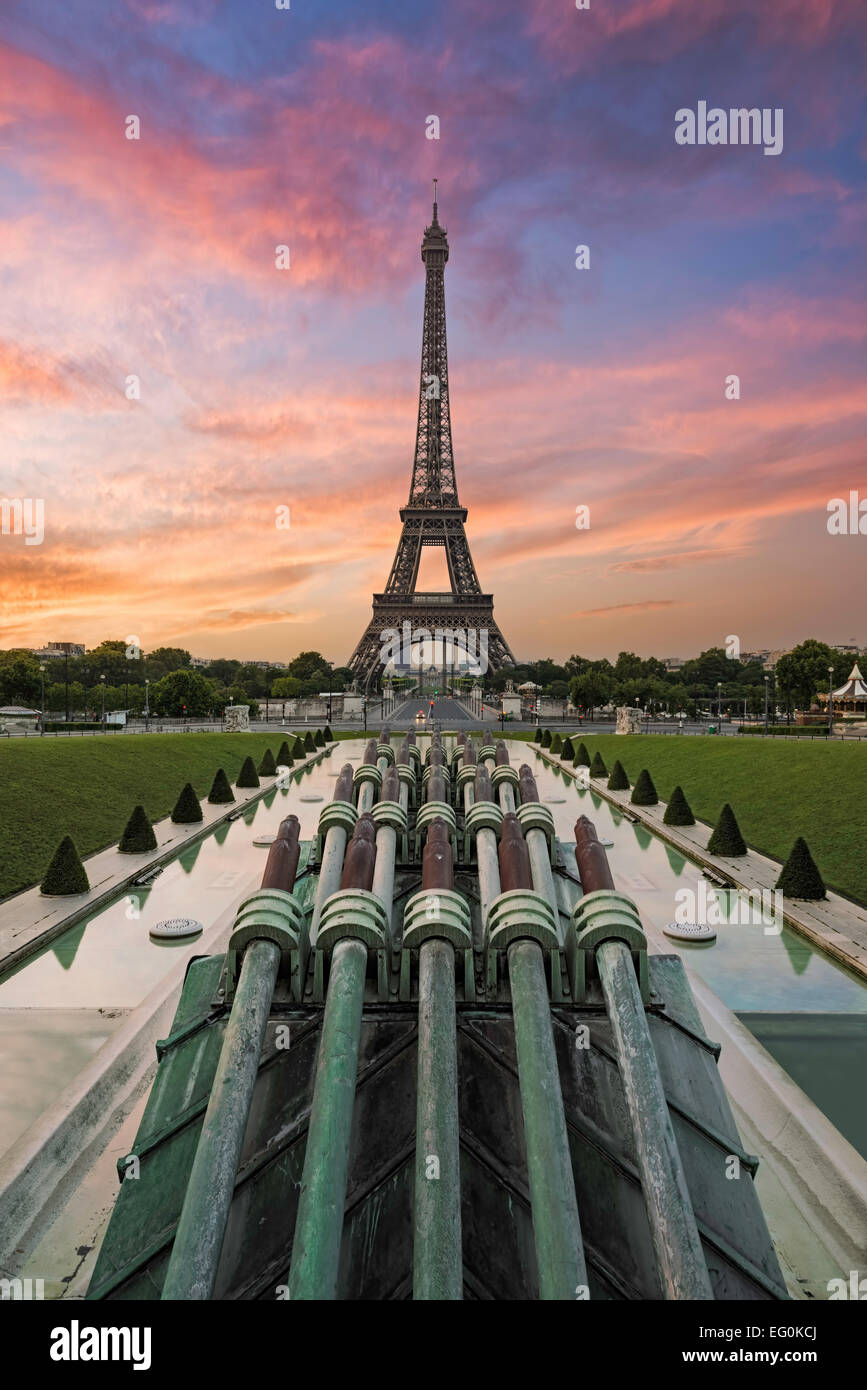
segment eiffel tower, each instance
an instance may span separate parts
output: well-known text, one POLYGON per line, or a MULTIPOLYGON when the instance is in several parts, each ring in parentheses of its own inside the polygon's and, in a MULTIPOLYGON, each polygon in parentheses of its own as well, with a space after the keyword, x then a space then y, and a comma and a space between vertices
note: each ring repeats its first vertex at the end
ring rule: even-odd
POLYGON ((472 559, 465 530, 468 509, 460 506, 456 485, 450 418, 444 280, 444 269, 449 253, 446 229, 439 224, 434 180, 433 220, 425 230, 421 249, 426 275, 417 432, 409 504, 399 510, 403 527, 385 590, 373 595, 373 616, 347 665, 358 679, 367 682, 382 661, 383 633, 390 629, 403 633, 407 622, 415 640, 419 630, 430 632, 467 632, 470 654, 481 649, 481 633, 487 632, 487 663, 490 670, 516 662, 493 617, 493 595, 483 593, 472 559), (422 551, 424 546, 444 547, 451 588, 450 592, 418 592, 416 587, 422 551))

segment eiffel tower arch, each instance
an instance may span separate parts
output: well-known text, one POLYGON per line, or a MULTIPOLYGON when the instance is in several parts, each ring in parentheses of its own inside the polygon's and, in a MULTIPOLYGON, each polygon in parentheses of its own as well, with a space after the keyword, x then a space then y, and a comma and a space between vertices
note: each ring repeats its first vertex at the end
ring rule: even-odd
POLYGON ((409 503, 399 510, 403 528, 384 592, 373 594, 373 616, 347 664, 357 678, 366 683, 382 661, 383 633, 412 631, 466 633, 468 650, 478 652, 486 645, 486 665, 493 670, 516 661, 493 616, 493 594, 483 592, 473 562, 466 533, 467 509, 460 505, 457 491, 451 433, 444 280, 444 270, 449 254, 446 229, 439 224, 435 186, 432 223, 425 229, 421 252, 426 274, 417 430, 409 503), (449 591, 421 592, 416 589, 423 547, 437 545, 444 549, 450 585, 449 591))

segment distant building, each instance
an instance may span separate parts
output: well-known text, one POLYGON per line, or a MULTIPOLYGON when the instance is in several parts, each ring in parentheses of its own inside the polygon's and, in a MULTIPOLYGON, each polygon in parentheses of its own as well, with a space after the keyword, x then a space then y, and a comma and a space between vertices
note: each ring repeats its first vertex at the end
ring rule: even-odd
POLYGON ((834 650, 843 654, 859 657, 861 649, 857 644, 851 642, 849 643, 836 643, 830 644, 834 650))
POLYGON ((192 656, 191 659, 191 666, 200 668, 210 666, 212 659, 192 656))
POLYGON ((678 657, 662 658, 662 663, 667 671, 676 671, 681 669, 685 665, 684 660, 678 657))
POLYGON ((780 659, 784 656, 790 654, 791 649, 768 651, 763 662, 763 666, 765 670, 773 670, 780 659))
POLYGON ((40 659, 62 659, 66 657, 77 657, 85 655, 85 648, 84 644, 69 642, 50 642, 40 649, 31 649, 33 655, 40 659))

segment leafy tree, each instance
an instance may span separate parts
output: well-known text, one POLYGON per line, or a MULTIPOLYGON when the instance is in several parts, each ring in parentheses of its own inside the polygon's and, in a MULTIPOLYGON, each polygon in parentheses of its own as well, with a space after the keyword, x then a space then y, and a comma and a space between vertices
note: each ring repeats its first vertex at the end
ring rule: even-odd
POLYGON ((288 664, 288 674, 304 681, 309 681, 315 673, 326 672, 330 680, 331 665, 318 651, 306 651, 301 653, 288 664))
POLYGON ((808 708, 819 691, 828 692, 828 666, 834 667, 836 681, 838 673, 842 676, 842 668, 849 660, 824 643, 814 639, 808 639, 798 645, 789 653, 778 660, 775 669, 777 683, 790 694, 799 708, 808 708))
MULTIPOLYGON (((184 649, 173 647, 158 647, 146 656, 147 676, 152 681, 159 679, 174 671, 191 668, 191 654, 184 649)), ((92 657, 93 653, 87 654, 92 657)))
POLYGON ((271 688, 271 695, 275 700, 286 699, 297 699, 302 695, 304 683, 298 677, 290 676, 281 676, 274 681, 271 688))
POLYGON ((170 717, 180 718, 184 716, 198 718, 209 715, 215 703, 216 693, 213 684, 198 672, 176 669, 151 686, 150 701, 151 709, 170 717))
POLYGON ((0 698, 4 704, 18 704, 38 709, 41 692, 41 685, 38 659, 22 649, 12 649, 0 653, 0 698))
POLYGON ((218 658, 211 661, 207 668, 208 678, 230 687, 235 681, 240 662, 234 659, 218 658))

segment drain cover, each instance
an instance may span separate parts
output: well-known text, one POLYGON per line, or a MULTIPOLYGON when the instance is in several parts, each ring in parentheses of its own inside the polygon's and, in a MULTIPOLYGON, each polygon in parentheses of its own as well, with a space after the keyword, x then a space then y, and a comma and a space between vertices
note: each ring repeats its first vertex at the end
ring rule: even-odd
POLYGON ((153 937, 161 939, 175 939, 195 936, 203 932, 203 925, 195 919, 183 918, 174 918, 161 921, 150 927, 149 934, 153 937))
POLYGON ((547 796, 543 798, 544 802, 551 804, 556 804, 565 802, 566 798, 558 796, 547 796))
POLYGON ((254 837, 252 842, 254 846, 263 847, 269 847, 274 843, 275 837, 271 835, 269 836, 260 836, 254 837))
POLYGON ((614 843, 613 839, 605 838, 599 838, 599 844, 603 847, 608 848, 613 847, 614 843))
POLYGON ((664 933, 673 939, 684 940, 707 941, 716 939, 717 933, 716 928, 706 924, 672 922, 663 927, 664 933))
POLYGON ((303 802, 320 802, 324 800, 323 796, 319 794, 304 794, 299 797, 299 800, 303 802))

